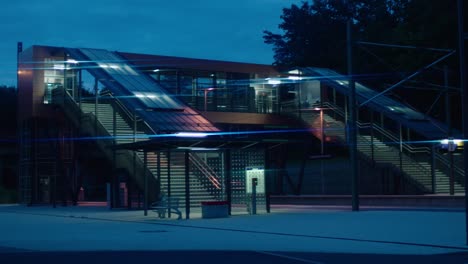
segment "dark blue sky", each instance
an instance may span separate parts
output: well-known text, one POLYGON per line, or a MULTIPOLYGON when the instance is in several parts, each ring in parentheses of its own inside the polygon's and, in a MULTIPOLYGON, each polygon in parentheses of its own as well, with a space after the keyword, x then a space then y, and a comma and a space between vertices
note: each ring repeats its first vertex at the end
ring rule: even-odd
POLYGON ((35 44, 40 45, 101 48, 120 51, 236 61, 270 64, 274 61, 271 47, 263 43, 263 29, 279 32, 278 25, 281 21, 282 8, 301 3, 301 0, 86 0, 74 1, 52 0, 16 0, 1 2, 2 18, 0 24, 0 34, 2 38, 0 45, 0 84, 16 85, 16 42, 23 41, 25 48, 35 44))

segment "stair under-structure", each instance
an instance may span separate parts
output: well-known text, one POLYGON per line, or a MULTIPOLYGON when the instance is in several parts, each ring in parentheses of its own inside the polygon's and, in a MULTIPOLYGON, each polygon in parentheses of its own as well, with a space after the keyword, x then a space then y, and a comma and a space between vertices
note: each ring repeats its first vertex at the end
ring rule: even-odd
MULTIPOLYGON (((107 153, 108 158, 112 158, 111 147, 119 144, 130 143, 146 139, 155 134, 171 134, 181 132, 201 132, 220 131, 216 127, 199 113, 192 109, 177 98, 173 96, 153 79, 134 66, 118 53, 100 49, 82 49, 66 48, 67 55, 76 62, 72 67, 77 67, 94 77, 94 90, 89 97, 82 98, 78 93, 73 96, 62 94, 58 98, 68 104, 63 108, 69 117, 79 120, 76 125, 86 129, 86 133, 94 137, 103 137, 98 143, 103 151, 107 153)), ((147 167, 144 169, 143 153, 137 153, 127 150, 118 150, 116 166, 124 167, 135 178, 139 188, 143 189, 144 182, 143 171, 147 171, 150 176, 151 186, 156 186, 156 191, 149 190, 150 201, 156 199, 159 191, 183 198, 180 192, 180 178, 185 174, 175 158, 168 161, 164 153, 147 153, 147 167), (170 167, 171 183, 171 190, 165 189, 167 185, 167 172, 170 167), (134 167, 135 161, 139 166, 138 172, 134 167), (157 163, 159 159, 159 168, 157 163)), ((191 205, 195 205, 200 200, 214 200, 218 194, 210 188, 219 176, 206 174, 206 164, 202 163, 190 164, 190 170, 191 205), (197 186, 204 186, 206 190, 197 186), (206 181, 203 177, 211 179, 206 181)), ((191 153, 191 158, 197 154, 191 153)))
MULTIPOLYGON (((153 178, 157 179, 158 175, 158 154, 160 155, 159 160, 160 171, 159 169, 161 192, 172 197, 180 198, 181 201, 185 201, 185 161, 184 152, 175 152, 171 154, 170 164, 168 164, 167 154, 163 152, 153 153, 155 152, 147 152, 147 166, 153 178), (168 188, 168 176, 170 172, 170 192, 168 188)), ((132 124, 125 120, 120 112, 114 110, 112 103, 100 103, 97 105, 98 115, 98 120, 109 133, 115 137, 116 144, 122 144, 135 142, 148 139, 151 134, 141 129, 132 128, 132 124), (115 117, 115 135, 113 135, 114 127, 114 115, 115 117)), ((206 175, 198 173, 198 178, 195 174, 196 170, 201 170, 209 166, 201 160, 198 164, 191 161, 188 168, 192 168, 189 173, 190 207, 199 207, 202 201, 212 201, 216 200, 214 193, 210 193, 207 189, 206 185, 202 184, 202 177, 207 177, 206 175)), ((94 103, 82 103, 81 108, 84 113, 95 113, 96 107, 94 103)), ((144 156, 143 152, 136 152, 137 158, 143 163, 144 156)), ((196 153, 190 153, 190 161, 195 159, 196 153)), ((181 202, 181 207, 185 207, 185 203, 181 202)), ((215 174, 214 177, 220 177, 215 174)))

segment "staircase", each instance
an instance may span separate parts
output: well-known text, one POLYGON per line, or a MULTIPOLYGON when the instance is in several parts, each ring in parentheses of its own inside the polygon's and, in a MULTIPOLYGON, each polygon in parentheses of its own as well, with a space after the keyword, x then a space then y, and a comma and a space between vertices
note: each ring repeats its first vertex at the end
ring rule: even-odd
MULTIPOLYGON (((170 185, 170 192, 168 188, 168 159, 165 153, 160 153, 160 180, 161 192, 168 194, 172 197, 180 198, 181 203, 180 206, 185 208, 185 158, 183 152, 176 152, 171 154, 170 175, 171 180, 170 185)), ((114 107, 109 103, 100 102, 98 105, 98 120, 109 133, 114 136, 117 144, 130 143, 143 140, 147 140, 149 134, 137 128, 134 139, 134 130, 129 122, 127 122, 117 110, 115 113, 115 136, 114 133, 114 107)), ((190 197, 190 206, 195 207, 200 206, 201 201, 211 201, 216 200, 214 193, 210 193, 202 182, 206 174, 195 176, 194 172, 198 170, 206 170, 207 165, 200 161, 196 164, 192 161, 197 154, 191 153, 190 166, 191 170, 189 175, 190 197)), ((157 159, 157 154, 153 152, 147 152, 147 167, 151 173, 153 178, 157 180, 157 172, 158 168, 157 159)), ((82 103, 81 108, 84 113, 95 113, 95 105, 92 103, 82 103)), ((142 162, 145 155, 141 152, 137 152, 137 158, 142 162)))
MULTIPOLYGON (((220 198, 218 194, 221 190, 217 188, 217 192, 210 192, 209 189, 213 189, 213 187, 210 188, 203 184, 206 175, 200 175, 200 173, 195 173, 198 171, 198 167, 193 163, 192 158, 189 158, 189 177, 190 199, 190 207, 200 207, 202 201, 215 201, 220 198)), ((181 202, 181 207, 185 207, 185 152, 172 152, 170 159, 170 196, 180 198, 181 202)), ((168 178, 167 163, 168 159, 166 155, 161 153, 161 191, 167 194, 169 193, 168 178)), ((196 153, 191 153, 188 155, 192 156, 197 155, 196 153)), ((202 166, 207 166, 206 164, 202 166)))
MULTIPOLYGON (((400 152, 400 148, 399 144, 384 142, 380 140, 375 136, 367 135, 357 135, 357 145, 358 151, 368 159, 378 164, 389 165, 401 171, 407 176, 416 184, 423 188, 427 192, 431 192, 432 188, 432 184, 431 165, 429 161, 416 160, 410 156, 405 152, 400 152)), ((333 140, 338 140, 342 142, 347 142, 344 123, 327 114, 323 114, 323 123, 324 139, 333 140)), ((450 189, 449 177, 445 172, 435 167, 434 173, 435 177, 435 193, 448 194, 450 189)), ((314 128, 313 133, 317 138, 322 139, 322 133, 320 127, 320 113, 315 111, 301 113, 301 118, 314 128)), ((455 181, 455 193, 464 193, 464 187, 455 181)), ((425 151, 429 154, 429 149, 425 151)))

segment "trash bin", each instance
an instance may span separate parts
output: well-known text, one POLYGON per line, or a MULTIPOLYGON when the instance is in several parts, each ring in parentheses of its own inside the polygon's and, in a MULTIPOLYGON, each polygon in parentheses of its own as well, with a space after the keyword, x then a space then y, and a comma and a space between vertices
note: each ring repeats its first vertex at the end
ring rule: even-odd
POLYGON ((201 203, 202 209, 202 218, 221 218, 228 217, 229 213, 228 212, 228 202, 226 201, 206 201, 201 203))

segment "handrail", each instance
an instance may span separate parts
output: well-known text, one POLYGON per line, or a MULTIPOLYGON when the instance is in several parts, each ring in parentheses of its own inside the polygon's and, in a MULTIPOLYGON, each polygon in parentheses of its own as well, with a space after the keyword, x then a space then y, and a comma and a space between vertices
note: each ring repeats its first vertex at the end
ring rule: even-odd
MULTIPOLYGON (((402 142, 399 137, 390 132, 386 130, 382 127, 374 123, 364 123, 358 121, 357 124, 359 128, 371 128, 377 135, 381 135, 389 141, 384 143, 385 145, 392 144, 396 144, 402 147, 402 155, 403 161, 407 162, 411 162, 415 166, 425 175, 432 177, 432 171, 421 163, 417 161, 413 155, 420 154, 425 154, 430 155, 432 151, 430 147, 424 146, 420 147, 416 147, 406 142, 402 142)), ((331 110, 336 114, 338 114, 341 118, 345 118, 345 114, 342 108, 330 102, 325 102, 321 105, 324 109, 331 110)), ((440 161, 441 161, 444 166, 449 167, 448 159, 436 153, 435 154, 435 158, 440 161)), ((459 175, 463 174, 463 169, 458 166, 454 164, 454 169, 456 174, 459 175)), ((396 146, 388 146, 391 151, 395 153, 397 150, 396 146)), ((401 172, 408 173, 408 171, 403 167, 401 172)), ((360 138, 360 140, 364 140, 367 142, 369 141, 364 138, 360 138)), ((394 160, 393 165, 397 166, 394 160)), ((428 164, 430 162, 427 160, 428 164)))
MULTIPOLYGON (((62 100, 61 104, 62 104, 63 108, 72 111, 74 115, 79 114, 78 112, 82 113, 84 118, 88 118, 91 123, 96 123, 97 134, 104 135, 113 141, 117 140, 113 137, 111 137, 111 133, 104 126, 97 116, 93 114, 89 114, 83 113, 83 109, 80 109, 73 97, 69 93, 63 89, 57 90, 58 91, 54 91, 54 94, 58 94, 62 100)), ((138 159, 137 160, 138 166, 142 167, 138 169, 146 170, 149 174, 154 176, 153 172, 149 168, 144 166, 143 160, 137 155, 138 159)), ((106 152, 112 150, 107 146, 102 147, 106 152)), ((121 159, 125 159, 124 156, 126 155, 117 155, 121 159)), ((108 144, 99 140, 100 145, 101 143, 108 144)), ((154 179, 156 177, 150 177, 150 179, 154 179)), ((136 175, 134 176, 139 178, 136 175)))
POLYGON ((209 166, 202 164, 199 157, 194 154, 190 153, 189 156, 190 161, 192 161, 202 173, 213 185, 216 189, 221 189, 221 185, 219 182, 218 177, 216 174, 209 166))
MULTIPOLYGON (((126 117, 132 122, 138 121, 132 112, 117 98, 109 91, 107 91, 101 94, 108 96, 114 101, 119 108, 121 110, 124 112, 125 116, 126 117)), ((146 128, 150 130, 153 134, 157 134, 156 133, 152 128, 146 121, 142 119, 142 123, 144 123, 146 128)))
MULTIPOLYGON (((377 125, 372 123, 364 123, 358 121, 357 124, 359 128, 370 128, 376 131, 389 139, 394 143, 400 144, 400 140, 395 136, 377 125)), ((412 154, 417 153, 430 153, 430 150, 426 147, 412 147, 411 145, 401 142, 403 149, 412 154)), ((427 168, 423 166, 408 155, 403 155, 401 156, 413 163, 418 167, 420 171, 424 171, 426 175, 430 173, 430 172, 427 168)), ((344 117, 344 111, 339 107, 326 101, 324 104, 327 108, 344 117)), ((394 147, 389 146, 389 149, 394 152, 396 151, 394 147)), ((367 142, 369 141, 361 137, 360 140, 364 140, 367 142)), ((404 172, 404 167, 403 170, 404 172)))
MULTIPOLYGON (((370 124, 371 128, 375 130, 393 141, 393 143, 397 143, 400 144, 400 140, 394 135, 384 129, 378 125, 374 123, 362 123, 358 121, 357 123, 358 127, 363 128, 368 127, 370 126, 365 126, 366 124, 370 124)), ((419 153, 421 152, 430 153, 430 149, 427 147, 414 147, 402 141, 402 145, 408 152, 413 153, 419 153)), ((337 113, 343 117, 344 117, 344 112, 340 107, 333 104, 329 102, 327 102, 323 104, 328 107, 326 109, 330 109, 337 113)))
POLYGON ((456 163, 450 164, 450 162, 446 158, 438 153, 436 153, 435 156, 435 158, 441 162, 448 168, 450 168, 450 166, 453 166, 454 171, 461 176, 462 180, 464 177, 464 169, 463 169, 455 164, 456 163))

